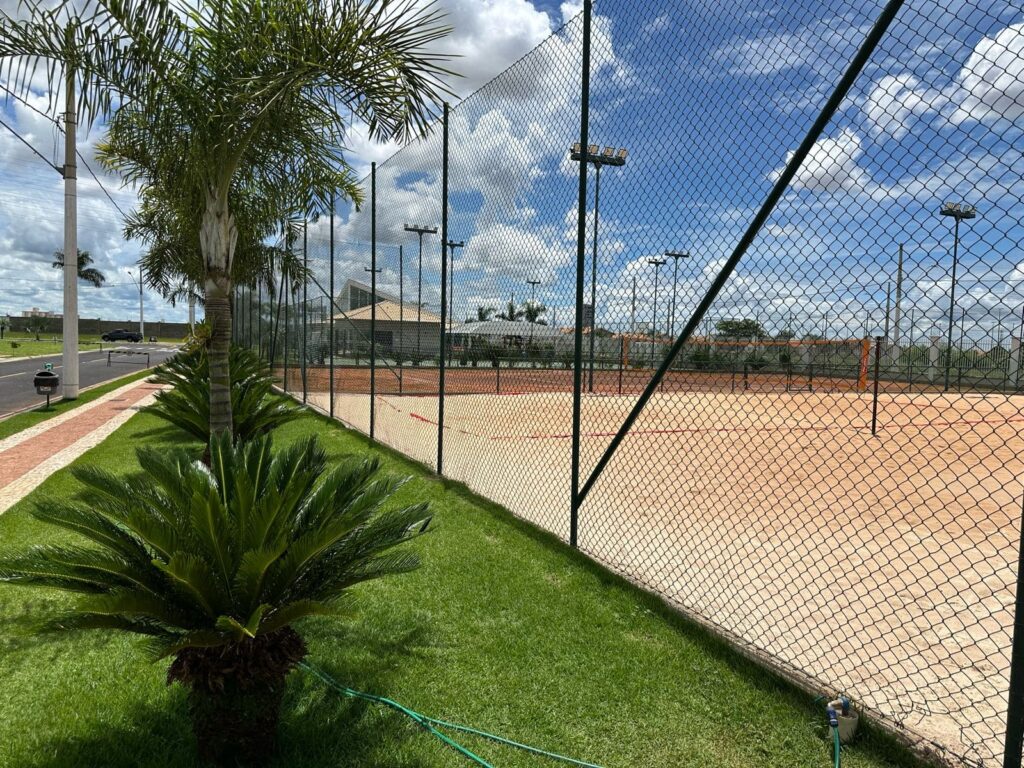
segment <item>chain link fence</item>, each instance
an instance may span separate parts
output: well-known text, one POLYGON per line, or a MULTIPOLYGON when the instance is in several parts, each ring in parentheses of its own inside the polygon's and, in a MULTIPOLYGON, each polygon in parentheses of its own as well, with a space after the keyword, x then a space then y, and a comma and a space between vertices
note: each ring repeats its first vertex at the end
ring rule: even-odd
POLYGON ((272 360, 288 392, 509 508, 654 592, 749 654, 811 690, 844 693, 881 721, 950 764, 1020 766, 1024 695, 1024 641, 1018 597, 1024 436, 1024 258, 1024 22, 1013 3, 812 3, 663 4, 605 0, 569 19, 551 38, 447 113, 431 134, 372 168, 362 207, 343 206, 314 222, 292 225, 280 246, 308 264, 307 279, 238 289, 235 338, 272 360))

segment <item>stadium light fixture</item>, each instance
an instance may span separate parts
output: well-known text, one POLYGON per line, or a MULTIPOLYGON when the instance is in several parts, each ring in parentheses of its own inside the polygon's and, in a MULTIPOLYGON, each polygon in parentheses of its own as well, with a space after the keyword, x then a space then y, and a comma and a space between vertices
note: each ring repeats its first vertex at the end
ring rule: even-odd
POLYGON ((599 213, 601 167, 606 165, 620 168, 625 164, 628 152, 624 147, 617 150, 612 146, 604 146, 603 154, 599 144, 590 144, 585 153, 581 151, 581 144, 575 141, 570 150, 570 156, 573 161, 587 163, 594 166, 596 175, 595 189, 594 227, 591 272, 591 310, 588 391, 592 393, 594 384, 596 323, 596 289, 599 213))
POLYGON ((417 357, 421 356, 421 311, 424 304, 422 300, 422 273, 423 251, 423 238, 424 234, 436 234, 438 230, 437 227, 429 227, 421 225, 414 225, 404 224, 404 230, 407 232, 414 232, 418 234, 419 242, 418 279, 417 306, 417 339, 416 343, 417 357))
POLYGON ((668 262, 664 259, 650 258, 646 262, 654 267, 654 288, 653 311, 653 317, 651 333, 652 341, 652 367, 654 363, 655 347, 654 343, 657 335, 657 309, 658 287, 658 279, 661 267, 668 262))
POLYGON ((953 353, 952 343, 958 261, 959 227, 961 221, 975 218, 978 210, 972 205, 947 200, 940 209, 940 215, 954 218, 954 236, 953 259, 951 279, 947 335, 946 360, 944 382, 944 391, 948 391, 950 386, 951 369, 953 353))
POLYGON ((669 335, 674 337, 674 331, 676 315, 678 266, 680 259, 690 258, 691 254, 688 252, 681 252, 666 250, 663 256, 674 259, 672 294, 669 335))

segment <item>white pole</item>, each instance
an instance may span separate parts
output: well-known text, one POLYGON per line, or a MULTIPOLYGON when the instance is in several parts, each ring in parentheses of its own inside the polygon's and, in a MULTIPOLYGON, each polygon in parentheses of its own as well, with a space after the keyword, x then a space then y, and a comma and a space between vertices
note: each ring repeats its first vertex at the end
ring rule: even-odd
POLYGON ((64 267, 62 369, 61 374, 63 399, 77 399, 79 392, 78 323, 78 311, 77 290, 78 284, 77 213, 76 114, 75 89, 75 72, 70 63, 66 63, 66 106, 64 126, 65 132, 65 161, 63 169, 64 185, 64 267))
POLYGON ((188 324, 189 322, 190 331, 194 332, 195 318, 195 311, 196 301, 194 293, 190 292, 189 297, 188 324))
POLYGON ((144 324, 143 295, 143 268, 140 263, 139 288, 139 332, 142 337, 141 341, 145 341, 144 324))

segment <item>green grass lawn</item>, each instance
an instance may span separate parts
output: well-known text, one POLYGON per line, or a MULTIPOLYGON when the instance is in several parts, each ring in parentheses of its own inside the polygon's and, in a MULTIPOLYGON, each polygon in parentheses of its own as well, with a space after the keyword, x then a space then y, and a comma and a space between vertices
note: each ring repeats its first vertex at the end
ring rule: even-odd
POLYGON ((0 421, 0 439, 4 438, 94 400, 128 383, 147 377, 154 372, 150 369, 139 371, 81 392, 77 400, 55 400, 48 409, 45 404, 27 411, 22 412, 0 421))
MULTIPOLYGON (((7 357, 27 357, 60 354, 62 350, 62 341, 60 337, 41 335, 39 342, 33 339, 25 340, 28 336, 16 332, 12 340, 9 333, 0 343, 0 359, 7 357)), ((101 348, 100 335, 82 335, 79 339, 79 349, 84 351, 97 350, 101 348)), ((158 338, 159 342, 174 343, 182 342, 179 338, 158 338)), ((103 345, 112 346, 128 342, 103 342, 103 345)))
MULTIPOLYGON (((394 501, 430 500, 435 514, 433 532, 417 541, 425 564, 414 574, 359 586, 357 610, 350 620, 321 619, 300 624, 314 663, 347 685, 390 697, 425 714, 470 725, 605 766, 742 766, 827 768, 831 765, 822 706, 751 664, 645 594, 544 534, 455 485, 432 479, 417 466, 386 452, 386 470, 415 476, 394 501)), ((167 662, 148 662, 133 638, 101 633, 31 638, 21 626, 69 598, 54 593, 2 585, 0 592, 0 669, 2 673, 0 767, 126 766, 179 767, 195 765, 183 689, 164 685, 167 662)), ((349 766, 389 768, 462 765, 463 760, 395 712, 340 698, 317 681, 295 673, 286 696, 281 748, 273 766, 335 768, 349 766)), ((136 467, 133 449, 142 442, 168 446, 181 442, 180 433, 143 413, 81 459, 123 472, 136 467)), ((5 549, 63 538, 27 515, 32 500, 76 493, 76 482, 63 470, 0 518, 0 541, 5 549)), ((367 441, 309 413, 278 432, 278 444, 318 431, 333 456, 369 450, 367 441)), ((915 765, 885 736, 869 728, 843 756, 845 767, 915 765)), ((497 766, 540 766, 552 763, 469 737, 463 742, 497 766)))

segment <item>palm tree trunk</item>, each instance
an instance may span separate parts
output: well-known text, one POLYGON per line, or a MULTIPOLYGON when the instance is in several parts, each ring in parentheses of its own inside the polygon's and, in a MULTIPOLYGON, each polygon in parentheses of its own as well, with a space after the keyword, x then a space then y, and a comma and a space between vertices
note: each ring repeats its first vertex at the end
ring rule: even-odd
POLYGON ((200 242, 206 269, 205 287, 206 299, 206 315, 211 325, 211 335, 208 352, 210 384, 210 432, 214 434, 232 430, 229 357, 232 323, 230 297, 232 285, 231 266, 237 239, 237 230, 227 202, 227 193, 218 194, 212 191, 208 193, 200 237, 200 242))

